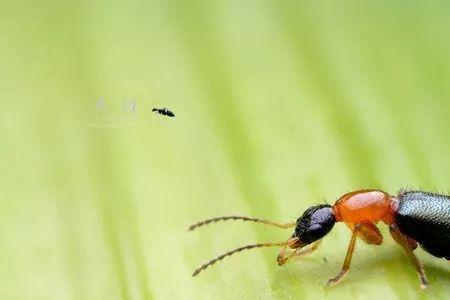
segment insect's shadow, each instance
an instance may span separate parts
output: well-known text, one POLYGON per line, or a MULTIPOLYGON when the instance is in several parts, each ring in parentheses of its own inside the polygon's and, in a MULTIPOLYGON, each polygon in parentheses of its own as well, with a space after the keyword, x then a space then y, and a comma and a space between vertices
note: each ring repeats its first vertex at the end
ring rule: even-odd
MULTIPOLYGON (((275 282, 288 282, 295 285, 312 284, 322 285, 325 289, 327 280, 334 276, 340 269, 342 265, 342 260, 337 257, 328 257, 326 262, 323 261, 320 255, 317 257, 304 257, 296 259, 288 266, 284 267, 275 273, 275 282)), ((418 285, 416 272, 412 264, 404 254, 396 251, 389 251, 381 256, 379 255, 374 256, 372 255, 357 258, 346 277, 343 281, 333 288, 339 288, 340 285, 345 285, 349 283, 357 284, 367 280, 368 275, 381 276, 391 276, 386 269, 394 265, 400 265, 400 267, 405 269, 411 285, 418 285)), ((424 267, 429 280, 432 285, 437 279, 444 284, 450 284, 450 268, 446 268, 447 262, 437 263, 430 263, 428 259, 424 259, 424 267)))
POLYGON ((444 266, 436 265, 430 265, 424 264, 424 267, 429 277, 433 276, 440 279, 440 280, 445 281, 448 283, 450 283, 450 268, 445 268, 444 266))

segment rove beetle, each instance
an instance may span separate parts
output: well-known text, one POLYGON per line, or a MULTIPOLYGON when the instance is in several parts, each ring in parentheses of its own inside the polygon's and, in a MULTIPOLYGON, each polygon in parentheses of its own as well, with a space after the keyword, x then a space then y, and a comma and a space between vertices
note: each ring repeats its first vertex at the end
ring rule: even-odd
POLYGON ((226 257, 243 250, 264 247, 282 247, 276 261, 281 266, 293 257, 307 254, 317 249, 322 238, 330 232, 336 222, 344 222, 352 232, 347 252, 342 268, 338 274, 327 282, 328 287, 337 284, 344 276, 348 272, 355 247, 356 237, 360 238, 368 244, 379 245, 383 242, 383 237, 376 225, 380 220, 388 225, 392 237, 404 250, 418 273, 421 289, 427 289, 427 280, 422 264, 413 252, 419 245, 433 256, 450 260, 450 196, 420 191, 401 191, 396 197, 379 190, 371 190, 367 189, 356 191, 346 194, 337 200, 333 206, 326 204, 309 207, 295 222, 287 223, 280 223, 254 218, 238 216, 227 216, 208 219, 197 223, 189 227, 190 231, 207 224, 224 220, 240 220, 261 223, 286 229, 295 227, 292 237, 283 242, 249 244, 227 252, 198 267, 192 275, 195 276, 205 269, 226 257))

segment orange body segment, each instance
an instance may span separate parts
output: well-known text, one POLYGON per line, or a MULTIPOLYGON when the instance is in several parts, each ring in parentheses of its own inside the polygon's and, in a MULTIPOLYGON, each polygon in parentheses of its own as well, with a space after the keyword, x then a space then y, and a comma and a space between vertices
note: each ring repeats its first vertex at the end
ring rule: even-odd
POLYGON ((391 206, 391 202, 395 198, 384 192, 377 190, 361 190, 349 193, 343 196, 334 204, 333 209, 336 219, 336 221, 342 221, 347 223, 356 224, 364 222, 375 222, 382 221, 389 225, 394 222, 394 215, 391 206))

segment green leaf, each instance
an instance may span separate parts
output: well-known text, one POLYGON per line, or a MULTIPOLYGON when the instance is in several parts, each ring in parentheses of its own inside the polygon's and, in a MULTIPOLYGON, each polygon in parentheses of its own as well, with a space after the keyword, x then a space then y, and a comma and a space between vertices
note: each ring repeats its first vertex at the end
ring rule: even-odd
POLYGON ((437 259, 420 249, 416 251, 426 269, 430 285, 426 292, 420 291, 418 277, 407 258, 380 223, 386 241, 381 246, 369 246, 358 241, 351 269, 341 284, 329 289, 324 285, 341 267, 350 237, 347 227, 338 223, 316 252, 279 267, 275 261, 277 249, 261 249, 244 252, 223 260, 195 278, 190 277, 196 266, 230 249, 250 243, 285 240, 293 233, 259 224, 236 222, 218 223, 189 233, 187 227, 198 220, 221 215, 243 215, 285 222, 294 220, 311 205, 326 202, 331 204, 344 193, 361 188, 379 188, 393 194, 404 188, 449 192, 450 43, 448 37, 450 11, 444 2, 368 1, 323 2, 319 1, 134 1, 130 2, 84 1, 65 3, 50 0, 37 3, 11 3, 0 11, 1 103, 0 121, 3 129, 0 225, 2 244, 0 251, 0 299, 387 299, 447 299, 450 292, 450 269, 447 261, 437 259), (151 112, 152 107, 171 109, 177 117, 170 118, 151 112))

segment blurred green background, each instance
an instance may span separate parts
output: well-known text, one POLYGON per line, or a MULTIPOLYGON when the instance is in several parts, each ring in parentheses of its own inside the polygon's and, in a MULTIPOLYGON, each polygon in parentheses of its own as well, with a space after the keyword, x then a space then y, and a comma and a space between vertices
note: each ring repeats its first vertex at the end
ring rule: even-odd
POLYGON ((317 252, 280 268, 275 264, 276 249, 255 250, 229 258, 194 279, 190 275, 197 265, 231 248, 256 241, 281 241, 292 233, 258 224, 217 224, 189 234, 186 226, 205 217, 233 214, 262 217, 273 220, 292 221, 311 205, 323 202, 333 203, 342 193, 361 188, 380 188, 394 194, 402 187, 448 192, 450 176, 449 142, 450 112, 450 5, 448 1, 236 1, 197 0, 189 1, 0 1, 0 121, 2 126, 0 225, 0 299, 409 299, 447 299, 450 292, 450 270, 448 262, 431 257, 422 250, 416 251, 425 264, 430 283, 429 291, 419 292, 417 275, 400 248, 386 235, 384 245, 374 247, 358 242, 351 270, 342 284, 327 290, 324 283, 340 269, 350 237, 348 229, 339 223, 317 252), (152 107, 168 107, 178 115, 174 119, 152 114, 152 107))

